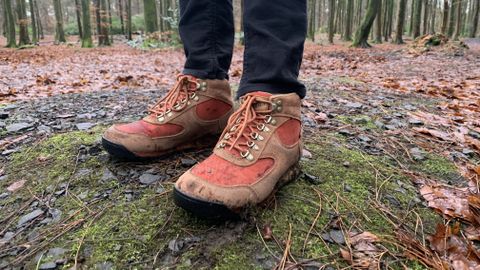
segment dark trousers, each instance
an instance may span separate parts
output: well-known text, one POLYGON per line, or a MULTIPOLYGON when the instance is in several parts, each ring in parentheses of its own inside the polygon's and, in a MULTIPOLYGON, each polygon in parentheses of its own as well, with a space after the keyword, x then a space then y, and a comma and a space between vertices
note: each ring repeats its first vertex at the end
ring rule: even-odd
MULTIPOLYGON (((307 26, 306 0, 244 0, 244 19, 245 49, 243 67, 243 73, 238 92, 238 96, 255 91, 262 91, 272 93, 290 93, 295 92, 301 97, 305 97, 305 86, 298 79, 302 58, 307 26)), ((223 79, 228 78, 228 71, 231 63, 234 41, 234 25, 232 0, 180 0, 180 19, 179 30, 187 57, 183 73, 205 79, 223 79)))

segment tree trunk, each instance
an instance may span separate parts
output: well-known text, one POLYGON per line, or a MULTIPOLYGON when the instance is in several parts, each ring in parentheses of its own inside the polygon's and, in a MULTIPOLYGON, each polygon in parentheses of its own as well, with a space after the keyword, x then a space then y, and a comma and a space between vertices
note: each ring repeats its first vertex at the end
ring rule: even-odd
POLYGON ((118 10, 120 21, 121 27, 121 31, 124 36, 125 34, 124 17, 123 4, 123 0, 118 0, 118 10))
POLYGON ((415 13, 415 1, 417 0, 411 0, 410 17, 409 25, 409 29, 408 33, 411 37, 413 34, 413 29, 415 13))
POLYGON ((108 20, 109 26, 108 24, 109 31, 110 45, 113 44, 113 34, 112 36, 113 28, 113 21, 111 11, 111 1, 109 0, 107 0, 107 8, 108 20))
POLYGON ((4 0, 4 4, 6 15, 6 21, 7 31, 6 29, 7 37, 7 43, 6 47, 12 48, 16 47, 16 37, 15 22, 12 7, 12 0, 4 0))
POLYGON ((480 13, 480 1, 478 0, 474 0, 474 6, 472 12, 473 10, 473 17, 472 22, 470 26, 469 37, 471 38, 475 38, 478 28, 480 13))
POLYGON ((35 13, 35 7, 34 0, 29 0, 30 14, 31 18, 32 34, 32 42, 33 44, 37 44, 38 40, 37 27, 37 21, 35 13))
POLYGON ((354 5, 353 0, 347 0, 347 10, 346 15, 345 30, 344 35, 343 37, 344 41, 351 41, 352 39, 352 31, 353 15, 353 11, 354 5))
POLYGON ((44 39, 44 35, 43 28, 41 21, 41 18, 39 13, 39 9, 37 3, 37 1, 33 1, 35 10, 37 25, 38 35, 37 39, 40 40, 40 39, 44 39))
POLYGON ((128 40, 132 40, 132 7, 131 0, 126 0, 127 6, 127 38, 128 40))
POLYGON ((31 44, 28 31, 28 19, 26 13, 26 5, 25 0, 18 0, 16 1, 17 5, 17 15, 19 27, 19 46, 30 44, 31 44))
POLYGON ((375 22, 376 22, 375 33, 375 43, 380 44, 382 43, 382 4, 382 0, 379 0, 379 2, 378 13, 377 11, 375 22))
POLYGON ((454 2, 458 0, 452 0, 452 4, 449 13, 448 32, 447 30, 448 37, 452 37, 454 32, 455 26, 455 18, 457 5, 454 2))
POLYGON ((62 9, 61 0, 53 0, 55 17, 56 22, 55 33, 55 38, 56 42, 63 43, 61 42, 66 42, 66 40, 63 25, 63 13, 62 9))
POLYGON ((329 43, 333 44, 334 33, 334 29, 335 11, 335 0, 329 0, 329 8, 328 29, 328 39, 329 43))
POLYGON ((428 0, 423 0, 423 19, 422 34, 424 35, 428 33, 428 29, 429 13, 429 7, 430 1, 428 0))
POLYGON ((430 34, 434 34, 436 32, 435 30, 436 26, 436 22, 437 4, 437 0, 433 0, 433 3, 431 13, 431 19, 430 30, 430 34))
POLYGON ((443 11, 443 13, 441 31, 442 34, 446 35, 449 33, 447 33, 449 17, 449 0, 444 0, 443 11))
POLYGON ((83 27, 82 44, 82 48, 89 48, 93 47, 92 34, 91 28, 90 7, 90 0, 81 0, 82 13, 83 27))
POLYGON ((315 41, 315 25, 316 17, 315 19, 316 1, 314 0, 309 0, 308 4, 309 4, 308 32, 308 37, 313 41, 315 41))
POLYGON ((416 38, 420 36, 420 32, 422 9, 422 1, 424 0, 415 0, 414 3, 414 9, 413 28, 413 34, 412 32, 413 38, 416 38))
POLYGON ((455 9, 456 13, 456 17, 455 28, 453 36, 453 40, 458 40, 460 35, 461 30, 462 8, 462 0, 455 0, 455 5, 456 5, 455 9))
POLYGON ((79 34, 79 38, 82 39, 83 35, 81 19, 81 10, 80 12, 81 7, 79 1, 80 0, 75 0, 75 8, 77 21, 77 25, 79 34))
POLYGON ((146 33, 152 33, 158 31, 157 17, 156 6, 155 0, 144 0, 144 9, 145 29, 146 33))
POLYGON ((379 11, 380 4, 380 0, 369 0, 369 3, 367 11, 365 17, 362 22, 360 26, 357 30, 355 36, 352 46, 354 47, 358 47, 365 48, 371 47, 368 43, 368 37, 370 33, 372 26, 376 16, 379 11))
POLYGON ((98 37, 99 44, 97 45, 102 46, 109 46, 111 45, 109 37, 109 23, 108 18, 107 1, 105 0, 99 0, 100 8, 99 12, 100 14, 100 29, 98 37))
POLYGON ((404 43, 403 38, 403 34, 406 10, 407 0, 399 0, 397 15, 396 32, 394 43, 398 44, 402 44, 404 43))

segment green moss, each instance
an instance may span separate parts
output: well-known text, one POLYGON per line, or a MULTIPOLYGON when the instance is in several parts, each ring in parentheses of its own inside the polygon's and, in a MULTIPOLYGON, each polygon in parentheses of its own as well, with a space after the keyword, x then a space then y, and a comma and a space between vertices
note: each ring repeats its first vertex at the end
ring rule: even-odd
POLYGON ((361 114, 357 115, 339 115, 334 118, 336 119, 342 123, 356 126, 360 127, 364 129, 373 130, 377 130, 379 129, 375 124, 374 120, 370 117, 366 115, 362 115, 361 114))
POLYGON ((415 169, 431 176, 439 178, 445 180, 449 180, 453 177, 459 177, 458 171, 454 164, 450 161, 444 157, 432 154, 428 154, 426 160, 420 162, 414 165, 415 169))

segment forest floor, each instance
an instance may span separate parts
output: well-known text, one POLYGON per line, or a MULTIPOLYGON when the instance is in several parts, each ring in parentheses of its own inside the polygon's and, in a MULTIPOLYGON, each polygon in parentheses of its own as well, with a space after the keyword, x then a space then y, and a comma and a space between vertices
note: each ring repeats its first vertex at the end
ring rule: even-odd
MULTIPOLYGON (((118 41, 110 48, 81 49, 73 39, 70 44, 57 46, 47 42, 36 48, 19 50, 0 49, 0 269, 343 269, 347 268, 382 269, 448 269, 472 269, 480 266, 480 201, 478 184, 480 172, 480 40, 464 40, 470 49, 446 45, 428 50, 407 45, 379 44, 370 49, 351 49, 345 44, 331 45, 307 44, 301 75, 309 91, 302 105, 305 149, 302 160, 303 174, 298 180, 285 187, 265 203, 246 212, 242 220, 221 222, 199 220, 173 205, 171 196, 172 184, 183 172, 209 155, 210 150, 178 153, 167 158, 147 163, 127 163, 112 159, 101 149, 100 136, 111 123, 136 119, 145 113, 146 105, 152 103, 167 91, 180 69, 183 58, 182 49, 140 50, 131 48, 118 41)), ((233 88, 237 86, 241 75, 242 47, 237 47, 230 74, 233 88)))

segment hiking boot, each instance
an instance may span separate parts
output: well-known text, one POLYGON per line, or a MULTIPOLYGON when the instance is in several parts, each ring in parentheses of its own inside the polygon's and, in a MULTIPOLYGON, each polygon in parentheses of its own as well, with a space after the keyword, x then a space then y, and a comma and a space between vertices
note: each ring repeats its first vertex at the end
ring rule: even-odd
POLYGON ((228 123, 216 146, 212 155, 183 174, 175 184, 174 193, 174 200, 177 205, 199 216, 206 218, 229 218, 237 216, 238 212, 248 206, 257 204, 263 201, 276 191, 281 186, 296 178, 300 171, 298 163, 301 156, 301 102, 299 97, 296 93, 273 95, 262 92, 253 92, 242 97, 240 108, 229 118, 228 123))
POLYGON ((230 87, 227 80, 203 80, 187 75, 178 75, 176 83, 166 96, 149 108, 149 115, 141 120, 131 123, 113 125, 104 133, 102 143, 105 149, 113 156, 126 159, 136 159, 158 157, 174 152, 194 148, 203 148, 214 145, 216 140, 226 125, 228 118, 233 111, 233 106, 230 87))

